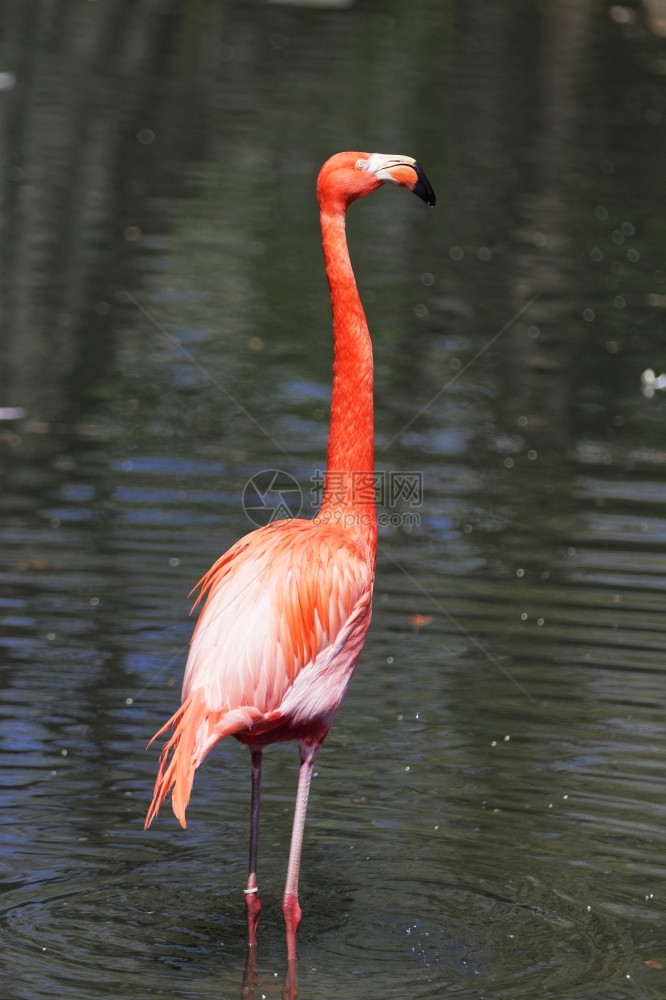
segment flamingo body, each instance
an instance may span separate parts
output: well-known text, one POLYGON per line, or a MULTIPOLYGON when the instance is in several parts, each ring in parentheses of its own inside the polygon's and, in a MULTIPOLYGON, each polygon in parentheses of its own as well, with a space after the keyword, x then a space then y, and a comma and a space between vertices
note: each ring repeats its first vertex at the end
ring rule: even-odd
POLYGON ((338 525, 297 519, 274 522, 243 537, 215 563, 200 582, 199 600, 206 599, 194 631, 182 689, 182 705, 157 735, 172 727, 175 732, 163 749, 148 825, 173 786, 173 809, 183 828, 195 770, 215 744, 230 734, 251 745, 324 736, 345 694, 370 624, 375 555, 366 543, 338 525))
POLYGON ((330 431, 322 508, 314 520, 283 520, 265 526, 240 539, 201 579, 199 598, 204 603, 194 631, 184 677, 181 707, 155 736, 173 730, 162 750, 153 797, 145 822, 148 827, 171 790, 174 813, 183 827, 195 770, 215 744, 230 734, 249 746, 252 754, 252 790, 249 876, 245 891, 249 945, 254 946, 260 908, 256 877, 262 750, 267 743, 298 740, 301 763, 288 868, 282 907, 286 925, 288 958, 295 959, 297 931, 301 915, 298 899, 298 877, 307 802, 313 763, 349 684, 370 624, 377 538, 374 486, 373 375, 372 346, 347 247, 344 222, 349 204, 388 183, 408 188, 432 206, 436 198, 418 163, 410 157, 348 152, 334 155, 322 166, 317 183, 325 266, 331 296, 334 350, 330 431))

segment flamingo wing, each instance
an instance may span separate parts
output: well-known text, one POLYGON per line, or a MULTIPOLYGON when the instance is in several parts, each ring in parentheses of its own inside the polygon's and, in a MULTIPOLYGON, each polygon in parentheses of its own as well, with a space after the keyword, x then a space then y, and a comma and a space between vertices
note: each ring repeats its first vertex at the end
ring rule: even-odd
POLYGON ((195 769, 214 745, 227 735, 243 733, 248 738, 284 724, 295 733, 314 723, 325 733, 343 697, 364 641, 370 619, 374 569, 364 545, 340 527, 300 519, 273 523, 240 539, 201 579, 198 602, 205 601, 194 631, 184 679, 182 705, 157 736, 170 727, 174 733, 163 748, 153 799, 145 825, 149 824, 173 786, 173 809, 183 827, 195 769))

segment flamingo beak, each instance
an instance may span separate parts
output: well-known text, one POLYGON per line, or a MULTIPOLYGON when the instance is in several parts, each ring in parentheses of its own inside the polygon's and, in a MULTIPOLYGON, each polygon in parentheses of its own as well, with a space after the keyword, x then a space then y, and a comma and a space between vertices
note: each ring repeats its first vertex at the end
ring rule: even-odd
POLYGON ((379 180, 403 186, 410 190, 432 208, 436 205, 436 197, 432 187, 419 163, 411 157, 398 155, 371 154, 367 164, 367 169, 376 175, 379 180))
POLYGON ((436 195, 429 181, 418 162, 415 161, 411 168, 416 172, 417 178, 416 184, 412 188, 412 192, 422 199, 429 207, 435 207, 436 203, 436 195))

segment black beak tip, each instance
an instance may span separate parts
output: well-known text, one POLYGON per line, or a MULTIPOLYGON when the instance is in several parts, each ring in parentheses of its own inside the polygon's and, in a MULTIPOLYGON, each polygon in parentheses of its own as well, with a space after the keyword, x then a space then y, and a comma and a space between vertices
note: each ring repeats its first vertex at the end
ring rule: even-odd
POLYGON ((417 181, 413 188, 413 193, 423 200, 428 206, 433 207, 436 205, 436 196, 432 187, 425 174, 419 164, 415 162, 414 166, 417 176, 417 181))

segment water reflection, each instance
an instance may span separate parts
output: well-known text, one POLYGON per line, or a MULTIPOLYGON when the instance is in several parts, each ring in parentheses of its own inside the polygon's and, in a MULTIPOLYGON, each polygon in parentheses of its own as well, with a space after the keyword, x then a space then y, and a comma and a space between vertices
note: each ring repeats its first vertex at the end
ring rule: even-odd
MULTIPOLYGON (((382 539, 373 634, 349 697, 320 757, 305 844, 300 995, 519 997, 661 996, 664 959, 661 759, 665 524, 664 396, 641 393, 641 372, 663 373, 664 270, 661 225, 665 107, 661 4, 393 3, 316 11, 278 4, 68 3, 49 9, 39 2, 4 4, 0 16, 0 125, 3 141, 0 235, 3 347, 0 381, 0 419, 2 775, 2 935, 9 961, 2 986, 8 999, 134 993, 237 997, 243 982, 245 836, 249 795, 246 754, 231 747, 202 770, 194 818, 185 836, 167 823, 147 836, 140 829, 154 774, 146 740, 174 707, 190 630, 186 595, 212 559, 247 529, 238 499, 254 472, 279 466, 306 487, 324 457, 330 360, 328 305, 319 256, 313 177, 330 151, 347 146, 418 152, 442 198, 437 217, 416 220, 402 199, 359 206, 349 221, 350 242, 375 341, 379 466, 424 472, 419 529, 386 528, 382 539)), ((285 974, 279 900, 293 794, 286 759, 279 749, 266 763, 265 906, 257 966, 245 983, 258 995, 278 992, 285 974)))
MULTIPOLYGON (((250 947, 248 951, 241 992, 241 998, 248 998, 254 1000, 257 995, 257 990, 265 988, 260 984, 260 977, 257 971, 257 956, 255 947, 250 947)), ((281 993, 282 1000, 296 1000, 299 994, 297 960, 292 959, 287 962, 286 971, 281 993)), ((258 996, 264 996, 263 992, 258 996)))

